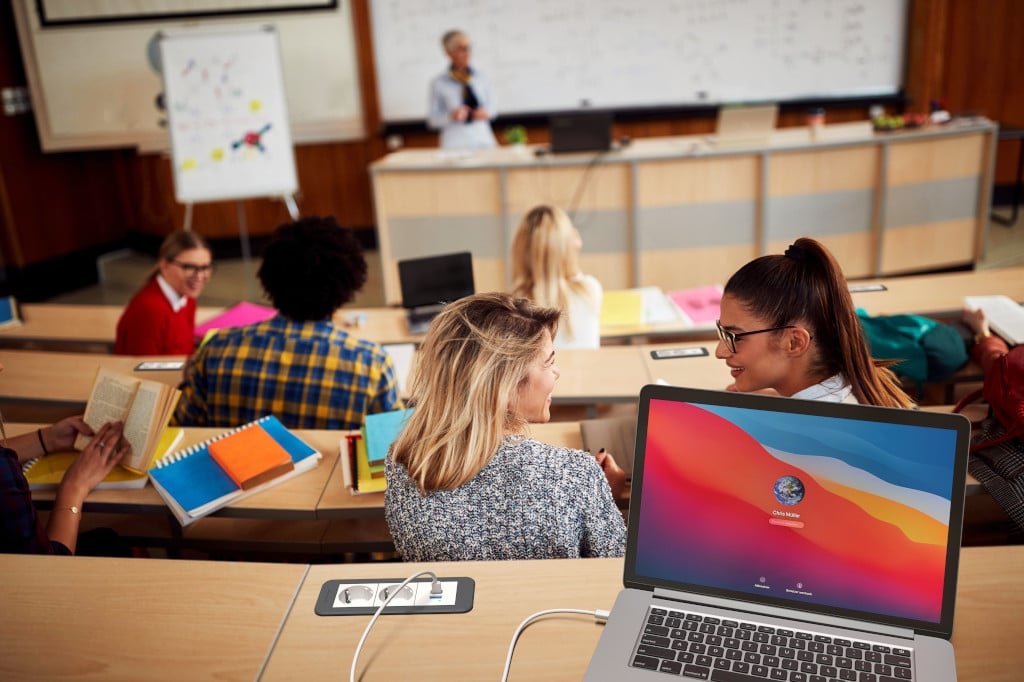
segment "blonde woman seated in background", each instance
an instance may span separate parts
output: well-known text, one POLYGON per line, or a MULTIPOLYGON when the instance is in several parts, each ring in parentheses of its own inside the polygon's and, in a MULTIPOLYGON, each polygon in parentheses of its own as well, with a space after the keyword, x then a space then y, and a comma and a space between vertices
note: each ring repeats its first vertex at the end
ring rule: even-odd
POLYGON ((564 312, 564 316, 554 343, 555 348, 597 348, 600 344, 600 319, 603 291, 598 279, 580 272, 578 257, 582 244, 580 234, 564 211, 556 207, 542 205, 534 208, 525 215, 519 225, 512 244, 513 268, 513 294, 529 299, 539 305, 556 308, 564 312))
POLYGON ((526 559, 623 556, 626 528, 613 496, 624 488, 625 474, 606 451, 593 456, 583 451, 543 444, 529 437, 529 424, 549 421, 551 394, 559 375, 552 344, 560 312, 504 293, 486 293, 453 301, 433 322, 421 347, 409 390, 414 411, 386 458, 385 516, 398 551, 408 561, 526 559))
POLYGON ((846 281, 836 260, 822 244, 810 238, 799 238, 781 255, 766 255, 749 262, 732 275, 724 287, 717 326, 720 339, 714 355, 726 362, 734 381, 727 389, 744 392, 768 392, 795 398, 896 407, 914 407, 894 374, 886 366, 889 362, 873 360, 846 281))

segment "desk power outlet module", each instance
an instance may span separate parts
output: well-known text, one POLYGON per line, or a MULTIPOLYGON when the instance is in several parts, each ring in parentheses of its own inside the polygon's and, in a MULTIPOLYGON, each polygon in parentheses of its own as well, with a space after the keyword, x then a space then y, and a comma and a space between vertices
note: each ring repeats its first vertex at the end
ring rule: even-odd
MULTIPOLYGON (((464 613, 472 610, 475 590, 475 581, 468 577, 439 577, 442 589, 440 594, 431 594, 432 579, 427 577, 412 581, 403 587, 384 610, 381 615, 456 613, 464 613)), ((399 587, 404 580, 391 578, 376 578, 360 580, 328 580, 322 585, 315 607, 315 614, 325 616, 372 615, 391 595, 392 591, 399 587)))

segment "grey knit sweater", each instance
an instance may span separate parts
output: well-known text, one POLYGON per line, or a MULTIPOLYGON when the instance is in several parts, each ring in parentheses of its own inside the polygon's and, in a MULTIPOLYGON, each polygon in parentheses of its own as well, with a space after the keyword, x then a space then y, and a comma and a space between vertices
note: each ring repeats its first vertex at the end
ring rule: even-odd
POLYGON ((529 438, 506 438, 491 461, 472 480, 451 491, 438 491, 423 497, 403 466, 397 464, 388 456, 385 467, 387 486, 385 501, 386 518, 397 549, 407 561, 524 559, 622 556, 625 548, 625 524, 604 476, 595 459, 586 452, 547 445, 529 438))

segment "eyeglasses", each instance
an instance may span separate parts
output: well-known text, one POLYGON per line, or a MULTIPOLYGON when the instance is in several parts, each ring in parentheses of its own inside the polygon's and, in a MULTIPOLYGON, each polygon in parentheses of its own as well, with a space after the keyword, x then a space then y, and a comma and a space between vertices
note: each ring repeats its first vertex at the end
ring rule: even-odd
POLYGON ((212 273, 214 267, 212 264, 202 265, 198 265, 187 263, 183 263, 175 260, 171 262, 181 268, 188 277, 199 275, 210 276, 212 273))
POLYGON ((716 326, 720 340, 725 343, 731 353, 737 353, 737 348, 736 343, 739 338, 752 335, 792 328, 796 328, 796 325, 788 325, 757 330, 737 333, 723 328, 719 320, 716 320, 716 326))

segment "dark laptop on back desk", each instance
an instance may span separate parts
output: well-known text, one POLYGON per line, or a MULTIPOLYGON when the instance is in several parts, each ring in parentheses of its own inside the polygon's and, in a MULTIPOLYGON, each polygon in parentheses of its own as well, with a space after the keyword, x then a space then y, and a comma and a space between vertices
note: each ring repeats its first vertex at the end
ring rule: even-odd
POLYGON ((718 682, 831 682, 841 680, 948 682, 956 680, 952 635, 970 425, 961 415, 674 387, 645 385, 640 394, 623 585, 584 679, 652 682, 672 676, 718 682))
POLYGON ((598 112, 586 111, 554 115, 549 118, 550 148, 551 153, 603 152, 612 149, 612 115, 607 112, 598 112))
POLYGON ((411 334, 423 334, 437 315, 442 311, 445 304, 475 293, 472 258, 470 251, 401 260, 397 263, 403 305, 411 334))

